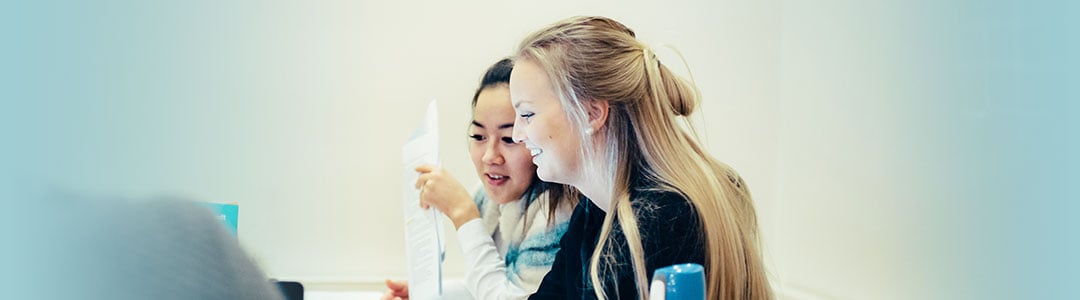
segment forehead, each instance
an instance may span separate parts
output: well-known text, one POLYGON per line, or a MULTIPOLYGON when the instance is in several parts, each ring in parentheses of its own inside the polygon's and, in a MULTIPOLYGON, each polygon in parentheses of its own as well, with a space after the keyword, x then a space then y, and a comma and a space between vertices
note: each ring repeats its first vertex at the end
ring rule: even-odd
POLYGON ((513 119, 515 115, 510 99, 510 91, 506 85, 500 85, 483 89, 477 99, 476 107, 474 109, 473 115, 474 120, 494 120, 513 119))
POLYGON ((551 84, 547 75, 540 66, 531 60, 524 59, 518 61, 511 73, 510 84, 510 91, 512 100, 515 105, 520 102, 531 102, 537 100, 537 98, 544 98, 556 95, 551 84))

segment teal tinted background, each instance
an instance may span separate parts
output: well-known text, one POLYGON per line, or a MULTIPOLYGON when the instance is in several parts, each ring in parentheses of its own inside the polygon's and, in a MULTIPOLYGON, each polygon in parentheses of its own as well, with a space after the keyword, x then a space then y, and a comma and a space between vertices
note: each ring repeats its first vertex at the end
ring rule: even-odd
POLYGON ((841 286, 855 294, 901 299, 922 298, 1003 299, 1032 298, 1072 298, 1077 292, 1068 285, 1077 276, 1076 239, 1077 128, 1077 7, 1067 2, 869 2, 849 1, 783 2, 780 61, 781 121, 780 148, 781 218, 796 238, 778 240, 780 268, 794 274, 788 280, 816 286, 841 286), (847 262, 861 267, 836 267, 847 262))
POLYGON ((1080 242, 1076 233, 1080 226, 1075 215, 1080 211, 1077 169, 1080 165, 1075 155, 1080 144, 1080 125, 1076 120, 1079 100, 1076 52, 1080 53, 1076 17, 1080 11, 1078 4, 1061 1, 1043 3, 999 2, 955 7, 953 18, 963 22, 948 23, 951 34, 938 34, 942 58, 933 61, 932 89, 942 94, 939 102, 943 108, 956 110, 958 114, 940 119, 943 128, 929 128, 927 133, 941 142, 941 183, 931 190, 940 190, 951 214, 939 216, 932 224, 946 228, 942 240, 956 258, 962 285, 984 298, 1073 298, 1078 294, 1068 283, 1077 278, 1080 261, 1075 255, 1080 242))
MULTIPOLYGON (((379 186, 361 184, 399 175, 346 171, 384 167, 365 160, 340 160, 363 154, 391 161, 423 105, 433 96, 466 98, 484 66, 511 49, 514 41, 529 30, 573 13, 608 12, 653 37, 678 36, 684 31, 648 30, 677 19, 694 35, 678 39, 707 96, 725 101, 706 103, 711 148, 747 176, 757 195, 766 245, 775 261, 771 269, 786 283, 837 298, 954 299, 1076 298, 1078 237, 1078 133, 1078 5, 1067 1, 881 1, 764 1, 642 3, 588 2, 584 10, 560 10, 559 5, 406 3, 397 6, 368 3, 235 2, 39 1, 0 4, 0 82, 3 195, 12 204, 40 190, 139 197, 177 194, 203 201, 241 201, 250 230, 251 249, 271 273, 282 276, 341 276, 393 274, 397 269, 359 260, 402 249, 346 247, 337 243, 387 223, 343 220, 369 219, 360 208, 338 202, 391 201, 364 196, 379 186), (444 29, 419 21, 456 13, 497 19, 492 31, 444 29), (456 90, 388 91, 387 83, 412 80, 411 90, 425 90, 428 83, 458 86, 456 90), (276 236, 306 237, 297 249, 266 243, 276 236), (348 248, 326 258, 287 255, 328 248, 348 248), (350 119, 379 119, 383 127, 360 127, 350 119), (698 12, 694 18, 672 18, 682 5, 698 12), (496 36, 505 47, 472 47, 496 36), (399 68, 415 69, 408 77, 384 78, 399 68), (464 49, 478 53, 463 59, 449 49, 464 49), (276 223, 290 224, 277 232, 259 231, 276 223), (759 102, 767 102, 765 113, 748 110, 759 102), (317 223, 316 231, 299 230, 302 223, 317 223), (397 93, 401 97, 373 98, 364 95, 397 93)), ((5 209, 8 235, 16 235, 34 216, 5 209)), ((443 136, 460 135, 459 120, 451 120, 443 136)), ((464 104, 446 109, 446 116, 466 116, 464 104)), ((470 167, 463 162, 455 174, 467 174, 470 167)))

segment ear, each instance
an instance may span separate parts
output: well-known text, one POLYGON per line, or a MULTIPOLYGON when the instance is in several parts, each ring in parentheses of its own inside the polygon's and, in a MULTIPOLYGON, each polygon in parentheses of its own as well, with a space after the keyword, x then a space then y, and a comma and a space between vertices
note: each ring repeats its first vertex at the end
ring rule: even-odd
POLYGON ((610 105, 608 100, 594 100, 586 102, 586 109, 588 113, 589 123, 589 128, 593 132, 599 132, 601 128, 605 125, 608 117, 610 105))

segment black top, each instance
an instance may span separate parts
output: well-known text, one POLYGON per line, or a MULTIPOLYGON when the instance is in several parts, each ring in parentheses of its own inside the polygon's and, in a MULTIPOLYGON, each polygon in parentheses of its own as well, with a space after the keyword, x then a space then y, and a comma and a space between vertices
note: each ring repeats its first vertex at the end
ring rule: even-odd
MULTIPOLYGON (((696 263, 704 265, 705 241, 694 206, 677 192, 639 191, 631 193, 632 208, 636 214, 643 245, 646 264, 646 273, 650 282, 654 271, 659 268, 682 263, 696 263)), ((537 291, 529 299, 596 299, 588 273, 591 256, 596 246, 606 213, 588 199, 582 199, 572 214, 568 230, 560 241, 561 249, 556 255, 552 268, 542 281, 537 291)), ((609 299, 637 299, 637 294, 629 251, 617 220, 613 220, 613 240, 618 246, 615 257, 617 278, 600 278, 607 281, 603 284, 609 299)), ((603 263, 598 269, 602 272, 606 269, 603 263)))

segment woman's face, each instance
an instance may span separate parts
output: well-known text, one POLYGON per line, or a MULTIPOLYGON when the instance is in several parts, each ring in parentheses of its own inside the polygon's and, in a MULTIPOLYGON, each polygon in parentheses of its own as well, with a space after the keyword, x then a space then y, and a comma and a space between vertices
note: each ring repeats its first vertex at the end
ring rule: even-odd
POLYGON ((510 91, 513 105, 517 115, 513 129, 513 137, 518 141, 523 141, 532 156, 532 162, 537 165, 537 176, 545 181, 574 185, 580 170, 580 153, 581 143, 578 130, 572 126, 547 75, 539 65, 529 60, 518 60, 511 74, 510 91))
POLYGON ((478 96, 470 129, 470 153, 477 172, 483 183, 489 197, 498 204, 507 203, 520 199, 533 180, 536 169, 530 158, 529 150, 523 145, 515 142, 512 138, 515 117, 515 113, 511 104, 509 89, 505 84, 483 89, 478 96))

